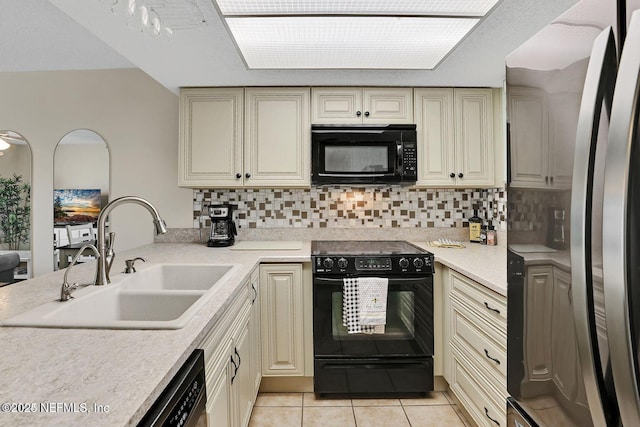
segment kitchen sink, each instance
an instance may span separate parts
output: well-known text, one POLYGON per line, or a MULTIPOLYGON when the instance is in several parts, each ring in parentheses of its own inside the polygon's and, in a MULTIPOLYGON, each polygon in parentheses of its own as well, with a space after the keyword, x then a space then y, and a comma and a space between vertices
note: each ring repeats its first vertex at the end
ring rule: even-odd
POLYGON ((74 298, 66 302, 53 301, 6 320, 2 326, 48 327, 53 328, 136 329, 179 329, 185 326, 191 319, 210 299, 214 293, 214 286, 235 266, 225 265, 159 264, 129 275, 120 275, 119 280, 104 286, 87 286, 74 292, 74 298))
POLYGON ((208 290, 216 284, 233 266, 231 265, 205 265, 173 264, 159 264, 133 274, 123 280, 123 287, 128 289, 171 290, 208 290))

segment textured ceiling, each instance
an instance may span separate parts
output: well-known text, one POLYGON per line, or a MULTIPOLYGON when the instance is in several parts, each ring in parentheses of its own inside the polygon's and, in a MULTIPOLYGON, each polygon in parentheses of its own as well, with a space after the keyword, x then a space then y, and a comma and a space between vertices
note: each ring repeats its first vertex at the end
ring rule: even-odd
POLYGON ((171 90, 186 86, 267 85, 356 85, 417 86, 503 86, 505 57, 540 28, 574 4, 576 0, 503 0, 491 14, 434 70, 247 70, 228 33, 209 0, 197 0, 208 21, 208 26, 203 30, 179 30, 168 43, 152 39, 127 28, 124 23, 110 13, 104 3, 97 0, 0 0, 2 24, 0 28, 0 72, 121 68, 137 67, 171 90))

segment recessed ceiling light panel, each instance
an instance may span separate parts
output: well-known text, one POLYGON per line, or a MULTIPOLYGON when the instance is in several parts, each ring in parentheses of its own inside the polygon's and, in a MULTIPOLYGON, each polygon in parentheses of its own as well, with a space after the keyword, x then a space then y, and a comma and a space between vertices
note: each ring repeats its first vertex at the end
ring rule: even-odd
POLYGON ((281 17, 226 18, 227 24, 248 67, 252 69, 433 69, 479 21, 479 19, 463 18, 368 17, 281 17))
POLYGON ((254 0, 215 0, 223 15, 335 15, 346 14, 369 15, 409 15, 432 16, 483 16, 490 11, 499 0, 272 0, 268 1, 254 0))

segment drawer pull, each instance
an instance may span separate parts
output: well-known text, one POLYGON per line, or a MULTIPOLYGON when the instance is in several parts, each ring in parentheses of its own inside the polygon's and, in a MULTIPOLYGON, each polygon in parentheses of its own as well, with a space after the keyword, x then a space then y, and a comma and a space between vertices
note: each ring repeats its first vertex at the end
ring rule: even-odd
POLYGON ((488 418, 497 425, 500 426, 500 423, 496 420, 492 418, 489 414, 487 407, 484 407, 486 417, 488 418))
POLYGON ((500 365, 501 361, 497 359, 490 356, 487 349, 484 349, 485 354, 487 358, 493 361, 499 365, 500 365))
POLYGON ((496 312, 498 314, 500 314, 500 311, 497 309, 490 307, 488 303, 486 302, 484 302, 485 307, 489 310, 496 312))
POLYGON ((238 369, 238 365, 235 362, 233 358, 233 355, 230 356, 230 361, 231 363, 234 367, 234 372, 230 381, 231 383, 232 384, 233 384, 237 374, 238 369))
POLYGON ((252 305, 254 304, 257 298, 258 294, 257 295, 257 290, 255 286, 256 285, 252 283, 251 285, 252 291, 253 289, 254 295, 251 304, 252 305))

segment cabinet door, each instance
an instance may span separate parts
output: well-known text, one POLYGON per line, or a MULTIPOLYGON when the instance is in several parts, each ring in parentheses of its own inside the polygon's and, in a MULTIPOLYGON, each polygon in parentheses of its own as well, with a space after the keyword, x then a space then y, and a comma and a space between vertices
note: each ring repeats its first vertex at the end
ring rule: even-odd
POLYGON ((246 88, 245 116, 244 181, 246 186, 261 187, 265 186, 274 187, 310 186, 310 129, 309 116, 310 90, 306 88, 246 88))
POLYGON ((248 426, 254 400, 252 371, 251 362, 251 350, 249 318, 246 317, 236 335, 234 342, 234 349, 233 356, 236 360, 238 370, 234 372, 232 388, 234 408, 234 420, 233 425, 237 427, 244 427, 248 426))
POLYGON ((228 340, 224 340, 216 354, 223 354, 212 364, 213 368, 212 370, 208 364, 206 374, 207 400, 206 409, 209 427, 232 427, 232 419, 231 376, 234 370, 233 366, 230 360, 230 356, 232 345, 232 341, 230 336, 228 340))
POLYGON ((260 266, 262 333, 262 342, 263 346, 262 359, 263 376, 304 376, 304 323, 303 318, 304 314, 302 284, 302 264, 270 264, 260 266))
POLYGON ((574 93, 553 94, 550 104, 550 127, 552 131, 549 140, 549 147, 548 184, 550 188, 559 189, 570 189, 572 179, 574 154, 578 117, 580 109, 581 94, 574 93))
POLYGON ((554 268, 552 326, 552 343, 551 347, 553 368, 553 379, 555 384, 568 400, 572 401, 578 398, 578 359, 571 293, 571 280, 569 275, 563 271, 554 268))
POLYGON ((251 374, 253 385, 253 400, 258 392, 262 375, 262 346, 260 332, 261 321, 259 275, 259 268, 256 268, 251 275, 250 288, 251 286, 251 300, 252 302, 249 328, 250 330, 251 354, 251 374))
POLYGON ((548 111, 547 104, 544 94, 538 89, 519 87, 511 87, 508 96, 508 105, 510 128, 511 166, 511 186, 527 188, 547 188, 545 177, 548 182, 548 111))
POLYGON ((493 106, 492 89, 455 89, 454 94, 456 157, 457 170, 453 173, 457 174, 457 184, 463 186, 492 186, 495 180, 494 171, 494 162, 493 106))
POLYGON ((362 111, 362 88, 356 88, 323 87, 323 88, 312 88, 312 107, 311 111, 313 124, 357 124, 362 123, 363 112, 362 111))
POLYGON ((243 88, 201 88, 199 89, 182 89, 180 95, 179 154, 179 185, 187 187, 237 186, 242 185, 242 181, 236 178, 236 174, 242 173, 243 113, 243 88))
POLYGON ((456 181, 455 149, 453 113, 454 107, 453 90, 445 88, 436 88, 432 89, 416 89, 414 109, 417 128, 418 146, 418 179, 416 184, 425 186, 436 185, 455 185, 456 181), (454 177, 449 176, 454 172, 454 177))
POLYGON ((410 123, 414 123, 413 111, 412 88, 365 88, 363 92, 363 107, 362 122, 366 124, 410 123))
POLYGON ((543 266, 541 267, 531 267, 527 269, 527 286, 525 322, 526 326, 525 346, 526 354, 525 368, 530 381, 547 381, 551 379, 552 366, 551 353, 551 344, 550 340, 551 334, 553 283, 553 267, 543 266))

